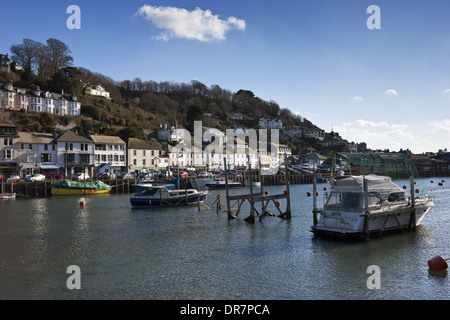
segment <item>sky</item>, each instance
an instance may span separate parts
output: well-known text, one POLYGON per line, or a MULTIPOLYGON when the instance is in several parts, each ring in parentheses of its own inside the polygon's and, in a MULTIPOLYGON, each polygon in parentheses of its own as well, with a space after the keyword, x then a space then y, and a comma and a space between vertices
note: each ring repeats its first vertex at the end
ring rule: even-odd
POLYGON ((256 0, 185 0, 71 1, 61 0, 38 1, 22 0, 19 7, 15 2, 2 3, 2 11, 12 13, 1 16, 0 27, 3 31, 0 43, 0 53, 10 53, 11 45, 20 43, 26 38, 45 43, 48 38, 56 38, 68 45, 74 58, 74 65, 109 76, 116 81, 136 79, 188 83, 195 79, 208 86, 217 85, 233 92, 243 89, 251 91, 262 100, 273 101, 310 121, 327 132, 334 131, 350 142, 366 142, 369 148, 396 151, 409 148, 413 153, 433 152, 450 147, 450 0, 394 0, 387 1, 369 0, 284 0, 278 1, 256 0), (75 4, 80 10, 79 19, 73 20, 75 12, 66 9, 75 4), (79 21, 80 29, 68 28, 75 21, 79 21))

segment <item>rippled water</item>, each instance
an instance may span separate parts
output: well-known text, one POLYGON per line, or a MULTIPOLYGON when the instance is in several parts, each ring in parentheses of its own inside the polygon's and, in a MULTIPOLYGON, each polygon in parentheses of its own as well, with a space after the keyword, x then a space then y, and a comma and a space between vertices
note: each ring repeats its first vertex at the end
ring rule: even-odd
MULTIPOLYGON (((111 195, 87 197, 64 197, 40 199, 20 199, 0 202, 0 299, 228 299, 276 300, 285 299, 450 299, 448 271, 433 273, 428 270, 427 261, 438 254, 450 256, 449 230, 450 182, 437 186, 441 178, 417 180, 417 188, 434 193, 436 205, 416 232, 400 233, 366 241, 338 242, 317 238, 309 231, 312 221, 312 199, 306 196, 307 191, 312 191, 312 185, 292 185, 292 221, 285 221, 271 216, 251 224, 241 220, 249 215, 248 205, 242 209, 239 220, 228 220, 225 213, 217 214, 215 210, 199 212, 196 206, 173 208, 131 209, 128 195, 111 195), (66 271, 71 264, 81 268, 81 290, 69 290, 65 284, 69 276, 66 271), (381 288, 369 290, 367 286, 369 265, 378 265, 381 271, 381 288), (85 208, 78 205, 82 199, 86 202, 85 208)), ((211 191, 207 203, 212 203, 221 191, 211 191)), ((284 187, 269 187, 270 194, 283 192, 284 187)), ((409 180, 398 180, 396 184, 409 186, 409 180)))

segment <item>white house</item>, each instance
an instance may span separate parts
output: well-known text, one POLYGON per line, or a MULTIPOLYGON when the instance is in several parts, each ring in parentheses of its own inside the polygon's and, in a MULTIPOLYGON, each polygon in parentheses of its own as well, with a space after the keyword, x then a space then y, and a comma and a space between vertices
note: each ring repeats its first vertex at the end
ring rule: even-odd
POLYGON ((106 97, 104 98, 110 99, 110 92, 106 91, 101 85, 98 85, 94 88, 91 86, 86 87, 86 93, 92 95, 106 97))
POLYGON ((127 152, 126 148, 126 144, 119 136, 115 136, 90 135, 90 139, 94 142, 94 165, 96 174, 105 173, 109 173, 115 176, 126 170, 126 164, 127 166, 126 158, 127 152))
POLYGON ((262 118, 260 119, 259 120, 259 124, 262 129, 283 129, 283 125, 281 120, 279 118, 278 120, 272 119, 266 119, 262 118))

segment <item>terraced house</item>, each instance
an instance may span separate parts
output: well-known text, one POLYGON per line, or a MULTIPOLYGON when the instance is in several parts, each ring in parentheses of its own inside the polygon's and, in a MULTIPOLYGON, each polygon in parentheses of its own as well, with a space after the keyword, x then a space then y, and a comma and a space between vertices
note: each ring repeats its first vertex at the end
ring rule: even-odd
POLYGON ((77 97, 70 95, 65 95, 63 91, 61 94, 41 90, 39 86, 31 89, 15 87, 11 84, 0 85, 0 106, 2 109, 31 111, 36 112, 48 112, 53 114, 81 116, 81 103, 77 101, 77 97))

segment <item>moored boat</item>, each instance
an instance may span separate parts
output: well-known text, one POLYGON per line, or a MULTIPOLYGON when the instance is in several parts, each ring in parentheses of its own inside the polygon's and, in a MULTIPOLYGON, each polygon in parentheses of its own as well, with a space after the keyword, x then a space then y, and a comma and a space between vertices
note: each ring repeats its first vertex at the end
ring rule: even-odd
POLYGON ((111 188, 113 187, 101 181, 80 181, 64 180, 51 185, 51 194, 56 196, 57 195, 88 195, 105 194, 110 193, 111 188))
POLYGON ((311 231, 317 235, 327 235, 343 237, 360 236, 391 231, 397 231, 421 225, 426 216, 434 205, 432 200, 428 195, 410 197, 404 190, 392 182, 390 177, 370 175, 366 176, 343 176, 329 179, 331 190, 327 197, 323 210, 318 210, 320 217, 313 225, 311 231))
POLYGON ((152 188, 143 188, 141 191, 130 197, 130 202, 133 207, 176 206, 180 205, 195 204, 202 202, 207 198, 208 190, 198 191, 200 190, 192 189, 171 190, 164 186, 155 186, 152 188))
POLYGON ((5 194, 0 194, 0 199, 3 200, 7 200, 14 199, 16 198, 16 194, 14 193, 3 193, 5 194))
MULTIPOLYGON (((206 186, 211 189, 225 189, 226 187, 226 183, 225 179, 214 179, 214 180, 206 182, 205 183, 206 186)), ((228 188, 239 188, 241 187, 241 183, 239 182, 232 181, 228 181, 228 188)))

